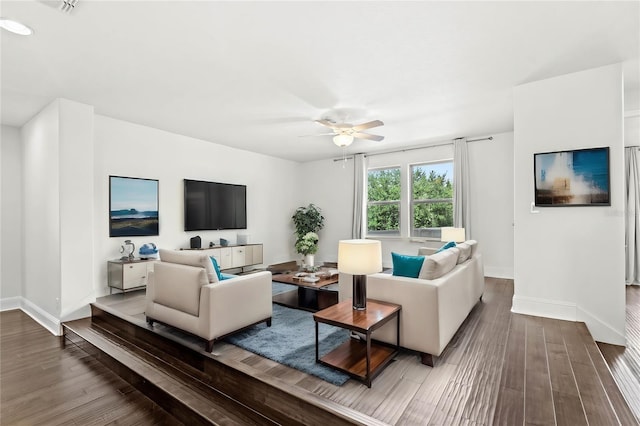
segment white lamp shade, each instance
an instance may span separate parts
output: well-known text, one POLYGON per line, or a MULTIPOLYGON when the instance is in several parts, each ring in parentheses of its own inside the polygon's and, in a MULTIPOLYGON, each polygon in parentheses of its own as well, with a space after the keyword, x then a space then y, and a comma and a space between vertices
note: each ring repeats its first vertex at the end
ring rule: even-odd
POLYGON ((365 275, 382 271, 382 266, 381 245, 380 241, 361 239, 343 240, 339 241, 338 256, 338 270, 341 272, 356 275, 365 275))
POLYGON ((441 230, 441 241, 446 242, 452 241, 457 242, 465 242, 465 228, 443 227, 441 230))

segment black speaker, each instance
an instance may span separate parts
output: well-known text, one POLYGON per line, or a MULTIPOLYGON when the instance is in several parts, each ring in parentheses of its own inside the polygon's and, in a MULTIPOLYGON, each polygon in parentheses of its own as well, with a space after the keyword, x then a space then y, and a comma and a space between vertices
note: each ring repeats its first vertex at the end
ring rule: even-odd
POLYGON ((190 239, 190 248, 193 249, 200 249, 201 247, 201 238, 198 236, 196 236, 190 239))

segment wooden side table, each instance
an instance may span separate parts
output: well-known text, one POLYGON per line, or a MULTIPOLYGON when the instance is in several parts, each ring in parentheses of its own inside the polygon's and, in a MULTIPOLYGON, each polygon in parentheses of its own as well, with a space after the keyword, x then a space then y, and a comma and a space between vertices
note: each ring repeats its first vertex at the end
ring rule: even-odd
POLYGON ((353 309, 351 298, 313 314, 315 325, 315 332, 316 362, 335 368, 348 374, 352 377, 363 382, 370 388, 372 381, 391 361, 398 353, 400 344, 400 305, 368 299, 366 309, 359 311, 353 309), (319 359, 319 343, 318 339, 319 323, 328 324, 367 335, 365 341, 350 339, 319 359), (397 342, 395 348, 372 342, 371 335, 373 331, 379 328, 396 317, 397 327, 397 342))

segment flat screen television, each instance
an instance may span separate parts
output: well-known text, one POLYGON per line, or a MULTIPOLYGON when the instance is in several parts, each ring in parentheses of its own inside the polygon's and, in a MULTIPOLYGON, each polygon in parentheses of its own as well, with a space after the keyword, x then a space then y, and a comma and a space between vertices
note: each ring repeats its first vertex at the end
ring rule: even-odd
POLYGON ((609 147, 603 147, 542 153, 534 153, 535 205, 543 207, 572 206, 611 206, 609 147))
POLYGON ((184 179, 184 231, 236 229, 246 229, 246 185, 240 185, 192 180, 184 179))

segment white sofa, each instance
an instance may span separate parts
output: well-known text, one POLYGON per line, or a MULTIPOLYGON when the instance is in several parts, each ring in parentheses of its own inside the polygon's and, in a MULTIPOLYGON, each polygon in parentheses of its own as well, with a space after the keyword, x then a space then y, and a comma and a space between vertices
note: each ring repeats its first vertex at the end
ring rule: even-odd
MULTIPOLYGON (((420 352, 422 364, 434 366, 434 356, 439 356, 473 308, 481 298, 484 291, 484 272, 481 254, 476 249, 478 244, 474 241, 470 241, 465 244, 432 255, 433 249, 421 248, 419 254, 423 255, 428 254, 420 272, 421 278, 410 278, 392 275, 388 273, 375 273, 367 276, 367 298, 395 303, 402 306, 400 326, 400 346, 420 352)), ((372 334, 374 339, 393 344, 396 340, 396 326, 393 321, 372 334)), ((352 276, 341 273, 339 283, 339 300, 352 298, 352 276)))
POLYGON ((207 255, 197 251, 177 251, 160 249, 160 261, 154 265, 154 271, 149 273, 146 295, 146 309, 145 314, 150 325, 157 321, 175 327, 207 340, 206 349, 210 353, 215 341, 243 328, 265 321, 270 327, 272 314, 272 274, 266 271, 243 275, 220 281, 210 259, 207 255))

